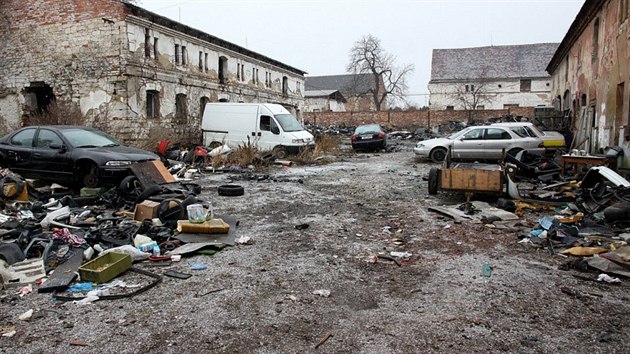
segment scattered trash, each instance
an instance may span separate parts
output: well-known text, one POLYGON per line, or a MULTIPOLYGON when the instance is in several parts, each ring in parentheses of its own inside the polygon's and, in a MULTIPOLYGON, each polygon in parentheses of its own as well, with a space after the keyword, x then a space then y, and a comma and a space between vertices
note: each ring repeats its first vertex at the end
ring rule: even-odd
POLYGON ((28 320, 32 317, 33 313, 33 311, 34 310, 30 309, 29 310, 25 312, 18 317, 18 319, 24 321, 28 320))
POLYGON ((322 297, 326 297, 326 298, 330 296, 331 294, 330 290, 322 289, 318 289, 320 290, 314 290, 313 293, 314 295, 318 295, 322 297))
POLYGON ((333 334, 329 332, 321 338, 319 342, 315 345, 314 349, 317 349, 322 345, 329 339, 334 336, 333 335, 333 334))
POLYGON ((597 281, 603 281, 607 283, 621 283, 621 280, 618 278, 614 278, 606 274, 600 274, 597 279, 597 281))
POLYGON ((202 262, 190 262, 189 265, 191 270, 203 270, 207 269, 207 264, 206 264, 202 262))
MULTIPOLYGON (((170 277, 181 279, 187 279, 191 277, 193 275, 192 274, 180 272, 178 271, 171 270, 166 272, 165 271, 164 275, 170 277)), ((191 265, 191 269, 196 270, 201 270, 199 269, 194 269, 191 265)), ((204 269, 206 268, 202 268, 200 269, 204 269)))
POLYGON ((480 274, 484 277, 490 277, 492 273, 493 269, 492 265, 488 264, 484 264, 482 268, 482 273, 480 274))
POLYGON ((295 229, 300 230, 304 230, 308 228, 309 228, 310 225, 307 223, 302 223, 304 224, 299 224, 295 226, 295 229))
POLYGON ((238 244, 245 245, 250 243, 251 238, 248 236, 241 236, 234 241, 238 244))
POLYGON ((401 258, 407 260, 411 258, 412 256, 412 254, 408 252, 397 252, 393 251, 389 254, 393 257, 401 258))

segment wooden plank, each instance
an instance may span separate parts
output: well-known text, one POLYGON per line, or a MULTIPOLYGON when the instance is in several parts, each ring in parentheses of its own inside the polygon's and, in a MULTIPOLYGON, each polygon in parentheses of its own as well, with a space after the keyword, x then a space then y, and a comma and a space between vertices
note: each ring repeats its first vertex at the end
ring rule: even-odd
POLYGON ((130 168, 133 173, 138 179, 141 184, 144 188, 158 184, 173 183, 177 181, 168 171, 162 162, 157 160, 133 164, 132 164, 130 168))
POLYGON ((59 265, 48 279, 38 290, 38 293, 43 293, 52 292, 58 290, 65 290, 77 275, 78 270, 83 262, 83 250, 79 248, 72 248, 73 255, 63 263, 59 265))
POLYGON ((503 183, 502 171, 475 169, 459 169, 455 168, 442 170, 441 188, 447 190, 489 192, 501 192, 503 183))

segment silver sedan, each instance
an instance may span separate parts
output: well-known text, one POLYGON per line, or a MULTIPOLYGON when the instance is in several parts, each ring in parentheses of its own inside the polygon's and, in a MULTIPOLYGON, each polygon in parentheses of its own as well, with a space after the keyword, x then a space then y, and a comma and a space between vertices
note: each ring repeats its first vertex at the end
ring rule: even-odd
POLYGON ((428 158, 435 162, 442 162, 446 157, 448 149, 450 146, 453 159, 462 160, 494 160, 501 159, 504 153, 515 154, 522 150, 526 150, 540 154, 544 153, 544 143, 540 138, 528 137, 521 137, 508 128, 496 126, 472 126, 464 129, 445 138, 438 138, 420 141, 414 149, 414 151, 418 156, 428 158))

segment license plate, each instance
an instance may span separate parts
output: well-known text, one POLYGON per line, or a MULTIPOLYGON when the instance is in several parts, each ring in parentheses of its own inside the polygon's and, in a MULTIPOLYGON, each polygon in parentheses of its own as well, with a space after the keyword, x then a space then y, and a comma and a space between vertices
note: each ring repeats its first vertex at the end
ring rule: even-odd
POLYGON ((372 139, 373 137, 373 135, 361 135, 361 138, 364 139, 372 139))

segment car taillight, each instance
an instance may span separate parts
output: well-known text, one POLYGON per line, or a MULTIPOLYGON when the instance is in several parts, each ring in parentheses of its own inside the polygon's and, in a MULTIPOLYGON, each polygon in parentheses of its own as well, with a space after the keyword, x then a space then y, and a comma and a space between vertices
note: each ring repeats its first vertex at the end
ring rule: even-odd
POLYGON ((352 135, 350 139, 351 139, 352 142, 356 141, 358 138, 356 135, 352 135))
POLYGON ((377 134, 377 137, 382 139, 383 137, 384 139, 385 135, 383 132, 381 132, 377 134))

